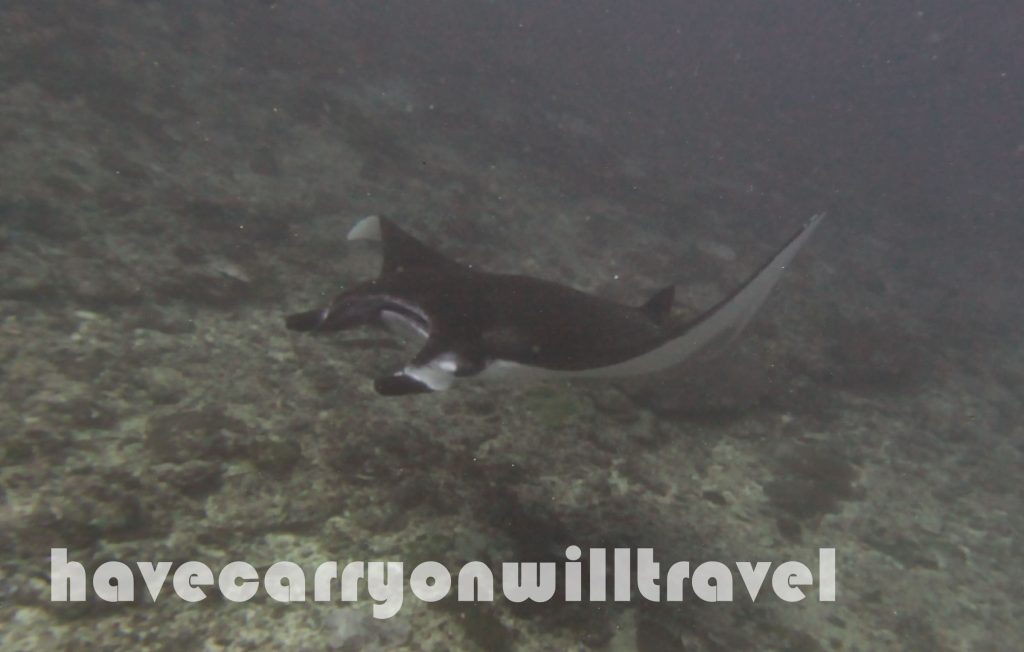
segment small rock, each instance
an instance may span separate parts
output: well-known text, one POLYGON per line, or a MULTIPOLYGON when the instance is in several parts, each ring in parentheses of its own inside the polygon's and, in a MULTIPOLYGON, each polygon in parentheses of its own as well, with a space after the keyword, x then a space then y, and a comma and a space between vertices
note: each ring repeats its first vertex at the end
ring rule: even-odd
POLYGON ((635 422, 639 417, 637 406, 630 399, 617 389, 608 389, 596 393, 593 397, 594 406, 600 412, 618 421, 625 423, 635 422))
POLYGON ((257 469, 275 476, 282 477, 289 475, 295 467, 303 458, 301 446, 293 439, 276 436, 272 436, 253 441, 247 445, 249 458, 257 469))
POLYGON ((66 415, 72 428, 79 429, 94 429, 107 430, 112 428, 119 422, 116 412, 112 409, 99 403, 85 399, 75 399, 60 406, 60 411, 66 415))
POLYGON ((717 506, 726 506, 728 502, 724 495, 720 492, 715 490, 707 490, 702 492, 702 498, 717 506))
POLYGON ((140 303, 143 298, 142 288, 137 276, 133 271, 109 265, 84 266, 66 270, 68 289, 76 301, 81 304, 97 307, 122 306, 140 303))
POLYGON ((148 369, 145 373, 143 384, 146 392, 154 403, 165 405, 177 403, 187 394, 187 381, 181 372, 172 368, 159 366, 148 369))
POLYGON ((401 613, 388 620, 374 618, 371 608, 354 607, 339 607, 330 611, 325 618, 324 627, 328 648, 342 652, 384 652, 402 645, 409 637, 411 630, 408 620, 402 617, 401 613))
POLYGON ((193 460, 178 464, 157 465, 153 470, 157 479, 166 483, 184 495, 194 497, 201 497, 216 492, 221 486, 223 482, 223 466, 217 463, 200 460, 193 460))
POLYGON ((151 417, 146 432, 146 445, 156 456, 165 461, 179 463, 195 459, 224 460, 236 457, 241 451, 241 441, 245 439, 248 429, 243 422, 226 415, 217 407, 207 407, 202 409, 151 417))

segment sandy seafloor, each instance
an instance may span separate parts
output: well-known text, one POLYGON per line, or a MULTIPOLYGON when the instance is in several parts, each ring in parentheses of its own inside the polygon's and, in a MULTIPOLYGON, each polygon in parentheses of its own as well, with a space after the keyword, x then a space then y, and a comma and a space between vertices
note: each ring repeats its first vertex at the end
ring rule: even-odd
POLYGON ((868 198, 832 198, 833 215, 787 275, 750 330, 732 350, 657 378, 627 382, 509 387, 466 384, 443 394, 397 400, 374 396, 369 378, 403 361, 404 349, 376 332, 326 339, 296 337, 283 329, 282 315, 320 303, 343 284, 374 274, 375 250, 345 243, 345 231, 361 216, 384 213, 451 254, 496 270, 526 272, 632 302, 670 280, 680 280, 679 312, 696 313, 739 282, 810 213, 757 217, 756 165, 725 178, 686 177, 677 184, 659 183, 639 157, 594 172, 576 164, 603 150, 599 126, 540 110, 524 116, 497 101, 454 112, 412 80, 356 70, 321 84, 297 61, 291 70, 238 62, 262 48, 224 41, 233 28, 217 11, 178 20, 165 4, 96 3, 88 9, 1 8, 0 190, 0 650, 609 650, 992 651, 1024 648, 1021 632, 1021 393, 1024 359, 1011 303, 1015 279, 971 287, 955 266, 1005 254, 998 248, 957 252, 956 242, 927 240, 868 198), (202 560, 215 568, 239 558, 263 568, 274 561, 438 560, 454 568, 467 561, 558 560, 571 543, 586 547, 653 546, 660 560, 814 560, 819 545, 838 549, 839 601, 763 602, 604 605, 418 604, 410 595, 395 622, 372 623, 362 604, 187 603, 174 599, 131 605, 49 603, 47 550, 63 545, 90 568, 105 560, 202 560), (524 124, 537 131, 536 146, 522 140, 524 124))

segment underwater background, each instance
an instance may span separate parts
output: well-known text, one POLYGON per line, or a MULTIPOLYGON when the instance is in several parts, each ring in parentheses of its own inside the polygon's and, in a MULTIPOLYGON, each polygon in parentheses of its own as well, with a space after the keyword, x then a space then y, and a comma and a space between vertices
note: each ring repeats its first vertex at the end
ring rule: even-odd
POLYGON ((1016 2, 489 2, 3 0, 0 20, 0 650, 822 651, 915 650, 991 652, 1024 648, 1022 544, 1024 448, 1024 264, 1024 14, 1016 2), (830 214, 743 336, 728 350, 658 376, 627 381, 522 385, 462 384, 448 392, 398 399, 378 397, 369 379, 406 359, 403 345, 374 331, 312 340, 286 332, 282 318, 376 272, 379 255, 344 238, 358 218, 381 213, 454 257, 497 271, 526 273, 634 304, 665 283, 678 282, 679 315, 697 314, 739 284, 812 213, 830 214), (837 548, 838 601, 700 603, 421 603, 409 596, 398 617, 376 622, 364 601, 279 605, 262 593, 251 602, 51 603, 49 548, 64 547, 89 569, 107 560, 202 560, 215 568, 241 558, 263 569, 274 561, 436 560, 455 570, 466 561, 562 561, 569 546, 654 547, 659 561, 814 559, 818 547, 837 548))

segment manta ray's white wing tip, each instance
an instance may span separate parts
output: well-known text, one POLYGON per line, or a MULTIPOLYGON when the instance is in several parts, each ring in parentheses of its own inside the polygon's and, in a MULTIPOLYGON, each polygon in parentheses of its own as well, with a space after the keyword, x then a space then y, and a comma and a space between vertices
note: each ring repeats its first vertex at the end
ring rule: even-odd
POLYGON ((366 240, 379 241, 381 238, 381 230, 380 217, 373 215, 361 219, 349 232, 347 236, 347 240, 366 240))

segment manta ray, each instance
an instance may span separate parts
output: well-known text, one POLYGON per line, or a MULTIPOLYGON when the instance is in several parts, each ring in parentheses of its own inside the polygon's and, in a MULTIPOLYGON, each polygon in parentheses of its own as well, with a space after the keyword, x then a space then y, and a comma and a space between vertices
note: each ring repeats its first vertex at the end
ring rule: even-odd
POLYGON ((423 339, 422 348, 402 369, 373 381, 380 395, 395 396, 448 390, 458 380, 610 378, 647 374, 679 365, 712 342, 734 337, 754 316, 791 261, 825 216, 817 213, 785 245, 736 290, 694 320, 676 322, 671 317, 675 286, 664 287, 639 306, 624 305, 557 283, 523 275, 492 273, 457 262, 417 239, 387 218, 372 215, 361 220, 350 231, 347 239, 380 241, 384 260, 378 277, 342 291, 328 306, 287 316, 286 325, 289 330, 316 333, 340 331, 362 326, 384 326, 423 339))

